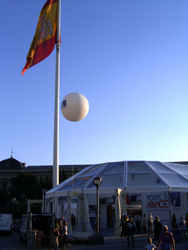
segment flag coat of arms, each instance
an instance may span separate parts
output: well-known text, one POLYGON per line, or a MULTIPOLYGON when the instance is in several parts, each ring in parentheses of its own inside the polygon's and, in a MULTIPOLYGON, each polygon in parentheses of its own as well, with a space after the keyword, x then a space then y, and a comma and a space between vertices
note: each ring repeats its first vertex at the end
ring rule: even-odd
POLYGON ((27 61, 23 70, 22 71, 22 77, 23 75, 27 69, 35 65, 43 60, 50 55, 53 50, 55 45, 57 42, 57 26, 58 4, 58 0, 48 0, 44 5, 41 11, 38 21, 35 35, 31 44, 29 51, 27 55, 27 61))

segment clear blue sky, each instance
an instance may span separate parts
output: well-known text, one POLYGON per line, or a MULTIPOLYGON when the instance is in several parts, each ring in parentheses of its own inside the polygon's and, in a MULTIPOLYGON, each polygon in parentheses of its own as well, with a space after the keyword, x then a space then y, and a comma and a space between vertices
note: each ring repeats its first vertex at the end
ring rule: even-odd
MULTIPOLYGON (((188 0, 62 0, 61 17, 61 51, 60 102, 68 93, 77 92, 82 94, 88 99, 90 108, 88 114, 82 121, 74 123, 68 121, 60 114, 59 131, 59 164, 92 164, 112 161, 133 160, 180 161, 188 160, 188 14, 188 0)), ((26 62, 26 57, 35 32, 39 14, 46 0, 9 0, 0 2, 0 18, 1 28, 0 53, 0 161, 9 158, 13 149, 13 157, 27 165, 53 165, 54 99, 55 85, 55 62, 56 50, 45 60, 29 69, 21 77, 21 72, 26 62)))

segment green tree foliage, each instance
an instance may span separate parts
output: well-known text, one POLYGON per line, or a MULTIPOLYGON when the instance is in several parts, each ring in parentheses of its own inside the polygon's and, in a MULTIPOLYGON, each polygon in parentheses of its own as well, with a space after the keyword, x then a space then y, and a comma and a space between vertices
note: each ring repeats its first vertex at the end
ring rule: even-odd
POLYGON ((59 181, 60 183, 67 179, 67 174, 66 176, 65 172, 63 168, 61 172, 60 171, 59 181))
POLYGON ((42 196, 42 189, 45 188, 47 189, 47 191, 51 189, 52 187, 52 181, 48 179, 42 181, 41 179, 39 186, 40 188, 41 198, 42 196))
POLYGON ((37 181, 37 177, 34 175, 29 173, 23 172, 24 173, 20 173, 17 177, 13 178, 12 178, 11 182, 10 195, 12 198, 16 198, 19 201, 21 201, 21 194, 25 194, 25 198, 28 199, 41 199, 41 191, 37 181))
POLYGON ((8 200, 8 196, 7 192, 4 191, 0 189, 0 206, 6 204, 4 203, 8 200))
POLYGON ((48 179, 41 181, 40 185, 41 191, 44 187, 45 188, 48 190, 52 188, 52 181, 48 179))

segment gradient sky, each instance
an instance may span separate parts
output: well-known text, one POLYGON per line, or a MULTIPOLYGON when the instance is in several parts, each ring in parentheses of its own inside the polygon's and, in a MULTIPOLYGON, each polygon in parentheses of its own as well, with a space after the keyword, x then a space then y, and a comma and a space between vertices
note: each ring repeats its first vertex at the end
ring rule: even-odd
MULTIPOLYGON (((74 123, 66 120, 60 113, 59 130, 59 164, 89 164, 127 160, 188 161, 188 30, 188 0, 62 0, 61 9, 61 28, 60 103, 67 93, 76 92, 83 94, 89 100, 89 113, 82 121, 74 123)), ((21 72, 26 62, 26 57, 35 32, 39 14, 46 0, 9 0, 0 2, 0 18, 1 28, 0 53, 0 161, 9 158, 13 150, 13 157, 29 166, 34 165, 53 165, 54 101, 55 91, 55 64, 56 50, 45 60, 29 69, 21 77, 21 72)))

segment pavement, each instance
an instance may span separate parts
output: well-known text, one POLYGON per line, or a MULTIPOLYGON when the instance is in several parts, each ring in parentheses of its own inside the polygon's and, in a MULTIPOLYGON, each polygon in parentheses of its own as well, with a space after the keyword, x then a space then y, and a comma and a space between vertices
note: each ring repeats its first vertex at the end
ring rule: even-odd
MULTIPOLYGON (((102 245, 89 245, 85 242, 80 242, 76 244, 72 242, 72 246, 76 247, 77 244, 81 244, 82 246, 81 250, 82 249, 114 249, 119 248, 116 250, 126 249, 124 248, 129 249, 127 243, 127 238, 125 237, 116 236, 108 235, 110 236, 106 235, 104 237, 104 244, 102 245)), ((145 247, 147 243, 147 238, 149 237, 153 238, 153 236, 152 235, 144 234, 136 234, 134 235, 135 245, 135 250, 139 249, 140 250, 145 250, 145 247)), ((188 240, 184 239, 184 240, 182 243, 176 244, 175 250, 188 250, 188 240)), ((153 245, 154 243, 157 247, 158 242, 153 240, 153 245)))
MULTIPOLYGON (((127 243, 127 238, 115 236, 105 236, 104 239, 104 244, 120 244, 127 243)), ((150 235, 146 234, 136 234, 135 236, 134 234, 135 244, 136 246, 140 246, 144 247, 147 243, 147 238, 149 237, 154 238, 150 235)), ((176 250, 188 250, 188 240, 185 239, 181 242, 183 243, 177 243, 175 247, 176 250)), ((157 247, 158 241, 153 241, 153 245, 154 243, 157 247)), ((144 249, 143 247, 142 249, 144 249)))
MULTIPOLYGON (((127 242, 127 238, 122 237, 118 236, 108 235, 104 235, 104 244, 91 244, 93 245, 87 244, 89 243, 85 241, 79 242, 71 242, 71 249, 76 250, 126 250, 124 249, 144 250, 147 243, 147 238, 151 236, 147 234, 136 234, 134 235, 135 243, 135 248, 128 248, 127 242)), ((20 241, 18 232, 14 232, 13 231, 12 236, 0 236, 0 250, 27 250, 31 249, 40 250, 49 250, 49 249, 53 250, 54 248, 47 243, 43 244, 39 247, 29 247, 22 241, 20 241)), ((188 239, 184 239, 183 243, 177 244, 176 245, 175 250, 188 250, 188 239)), ((156 246, 158 243, 157 241, 153 241, 153 242, 156 246)))
MULTIPOLYGON (((123 242, 127 241, 127 238, 123 237, 115 236, 104 236, 104 243, 108 243, 106 244, 112 243, 123 242)), ((135 234, 134 237, 135 241, 143 241, 147 242, 147 238, 151 236, 147 234, 135 234)))

